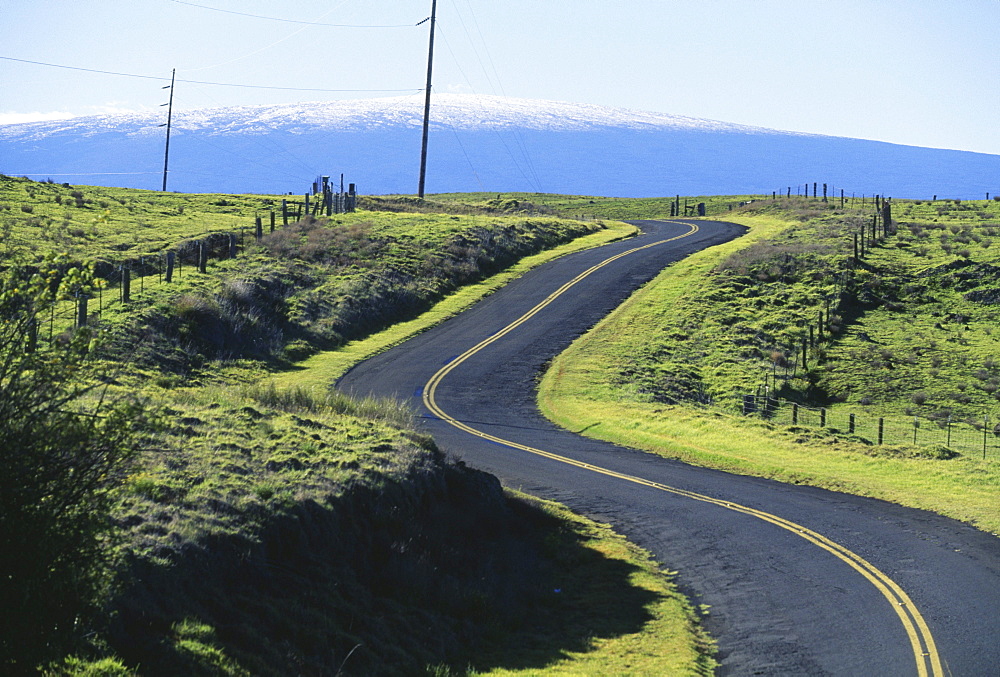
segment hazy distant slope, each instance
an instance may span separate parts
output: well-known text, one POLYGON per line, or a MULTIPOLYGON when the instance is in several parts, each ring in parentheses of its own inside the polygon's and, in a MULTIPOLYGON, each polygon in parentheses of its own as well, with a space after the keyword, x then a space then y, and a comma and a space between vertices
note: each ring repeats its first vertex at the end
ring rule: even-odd
MULTIPOLYGON (((983 197, 985 192, 1000 193, 1000 156, 905 146, 846 138, 785 132, 672 115, 590 105, 441 93, 433 99, 428 192, 537 190, 546 192, 635 196, 771 192, 818 180, 852 191, 907 197, 983 197)), ((171 144, 169 189, 192 192, 301 192, 316 174, 345 175, 367 193, 416 192, 422 106, 420 96, 376 99, 194 110, 175 114, 171 144)), ((57 121, 0 126, 0 172, 62 181, 159 189, 163 167, 164 113, 93 116, 57 121)))

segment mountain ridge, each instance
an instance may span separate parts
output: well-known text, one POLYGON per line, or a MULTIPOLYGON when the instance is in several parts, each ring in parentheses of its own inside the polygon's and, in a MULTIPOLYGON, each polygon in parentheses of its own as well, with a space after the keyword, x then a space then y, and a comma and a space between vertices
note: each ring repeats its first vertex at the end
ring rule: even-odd
MULTIPOLYGON (((819 181, 850 192, 913 197, 943 196, 981 199, 985 192, 1000 193, 1000 156, 771 129, 669 114, 586 104, 442 93, 432 99, 428 192, 521 191, 638 197, 677 194, 768 194, 819 181)), ((168 188, 182 192, 302 192, 317 175, 344 175, 364 193, 413 193, 416 184, 423 106, 422 95, 371 99, 198 109, 173 114, 168 188)), ((154 111, 0 125, 0 173, 141 188, 159 188, 163 168, 164 112, 154 111)))
MULTIPOLYGON (((635 129, 664 128, 821 136, 685 116, 598 105, 482 95, 468 95, 445 93, 435 95, 432 101, 431 127, 468 129, 499 128, 515 126, 539 130, 578 130, 596 127, 611 127, 635 129)), ((306 123, 324 127, 347 124, 353 128, 366 127, 384 122, 422 125, 423 99, 405 96, 321 102, 208 108, 185 110, 174 113, 173 128, 195 130, 213 121, 280 124, 291 117, 292 123, 306 123)), ((0 138, 16 135, 21 129, 32 128, 42 135, 90 127, 92 132, 129 126, 158 128, 166 120, 163 111, 102 114, 56 120, 0 125, 0 138)), ((245 127, 241 129, 225 129, 231 132, 252 132, 256 130, 245 127)))

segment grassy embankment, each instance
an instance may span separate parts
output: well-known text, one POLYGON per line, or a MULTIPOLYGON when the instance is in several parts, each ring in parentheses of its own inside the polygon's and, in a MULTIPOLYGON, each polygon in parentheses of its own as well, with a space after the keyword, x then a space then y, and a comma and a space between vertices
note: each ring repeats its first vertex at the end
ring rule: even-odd
MULTIPOLYGON (((96 613, 81 618, 73 654, 57 672, 122 674, 287 674, 288 670, 357 674, 496 672, 695 674, 710 671, 709 643, 697 628, 694 612, 650 558, 604 528, 554 506, 503 493, 494 479, 450 462, 412 428, 409 413, 390 402, 354 402, 322 390, 252 384, 292 360, 412 316, 463 285, 447 313, 497 285, 480 279, 529 254, 596 230, 591 238, 609 236, 594 225, 519 216, 416 215, 363 212, 278 233, 232 260, 212 262, 205 276, 186 268, 169 286, 151 272, 132 286, 134 302, 123 306, 109 284, 91 319, 111 335, 117 352, 105 352, 114 390, 137 393, 162 415, 163 427, 148 431, 148 448, 124 485, 113 518, 119 526, 117 584, 96 613)), ((1 180, 6 261, 60 248, 82 260, 154 257, 181 239, 239 228, 260 206, 247 196, 187 196, 1 180)), ((49 328, 54 338, 69 328, 70 309, 49 328)))
POLYGON ((894 212, 900 231, 869 251, 864 260, 852 266, 852 233, 871 218, 871 211, 795 198, 760 202, 718 217, 750 226, 749 235, 673 265, 553 362, 541 384, 540 403, 547 416, 564 426, 597 437, 726 470, 821 486, 932 510, 1000 534, 1000 458, 993 452, 985 461, 979 453, 952 454, 941 449, 901 444, 877 446, 857 434, 752 419, 737 415, 735 393, 752 392, 767 380, 780 396, 845 415, 847 411, 911 420, 916 409, 928 415, 924 427, 952 418, 1000 419, 993 296, 999 281, 994 267, 1000 252, 990 244, 1000 230, 1000 203, 895 203, 894 212), (801 368, 801 345, 809 326, 832 300, 832 311, 824 316, 823 341, 808 349, 807 370, 801 368))
POLYGON ((528 209, 542 213, 561 216, 566 218, 631 220, 669 218, 672 202, 679 200, 679 217, 695 215, 698 203, 705 203, 707 215, 719 214, 756 196, 689 196, 653 198, 625 198, 594 196, 575 196, 534 193, 456 193, 451 194, 436 194, 430 197, 437 201, 454 204, 472 204, 491 209, 506 210, 528 209))

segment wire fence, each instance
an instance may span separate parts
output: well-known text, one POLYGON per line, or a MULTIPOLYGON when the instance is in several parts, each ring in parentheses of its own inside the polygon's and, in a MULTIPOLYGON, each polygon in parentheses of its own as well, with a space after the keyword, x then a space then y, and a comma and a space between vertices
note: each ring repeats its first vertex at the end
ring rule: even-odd
POLYGON ((835 409, 817 408, 763 395, 740 395, 743 414, 761 417, 772 422, 789 426, 801 426, 825 429, 838 434, 850 435, 878 445, 910 445, 919 447, 941 445, 963 455, 1000 460, 1000 424, 986 416, 979 421, 945 419, 935 420, 922 417, 883 417, 835 409))
POLYGON ((236 258, 247 249, 248 237, 259 243, 265 235, 309 216, 328 216, 356 211, 358 199, 355 184, 351 183, 346 193, 342 185, 338 193, 325 175, 317 180, 301 201, 282 199, 280 211, 272 207, 265 212, 266 216, 256 215, 253 226, 241 227, 239 231, 206 233, 195 239, 185 240, 164 251, 115 261, 103 260, 95 262, 95 272, 100 284, 90 293, 77 292, 72 300, 62 303, 45 318, 39 318, 39 336, 53 343, 63 332, 98 320, 109 305, 116 302, 125 307, 143 295, 147 286, 168 284, 183 276, 185 267, 205 275, 209 262, 236 258))

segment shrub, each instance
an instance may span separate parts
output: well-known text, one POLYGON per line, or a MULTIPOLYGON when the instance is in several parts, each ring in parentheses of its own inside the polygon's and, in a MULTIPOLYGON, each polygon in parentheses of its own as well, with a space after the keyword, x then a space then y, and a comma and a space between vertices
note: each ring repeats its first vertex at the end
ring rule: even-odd
POLYGON ((68 645, 74 631, 107 582, 111 552, 107 538, 113 528, 108 514, 114 490, 122 483, 146 417, 138 403, 104 401, 103 396, 86 405, 83 397, 94 388, 96 372, 89 358, 97 336, 85 328, 43 348, 35 345, 37 318, 77 289, 86 289, 94 281, 91 272, 73 268, 59 275, 66 262, 52 257, 33 275, 13 269, 0 274, 0 433, 0 607, 0 665, 5 673, 26 672, 42 661, 54 657, 68 645))
POLYGON ((288 259, 302 259, 313 262, 340 265, 369 265, 376 260, 385 245, 371 236, 372 224, 366 222, 334 227, 327 219, 317 219, 310 216, 265 236, 261 242, 262 246, 274 257, 288 259))

